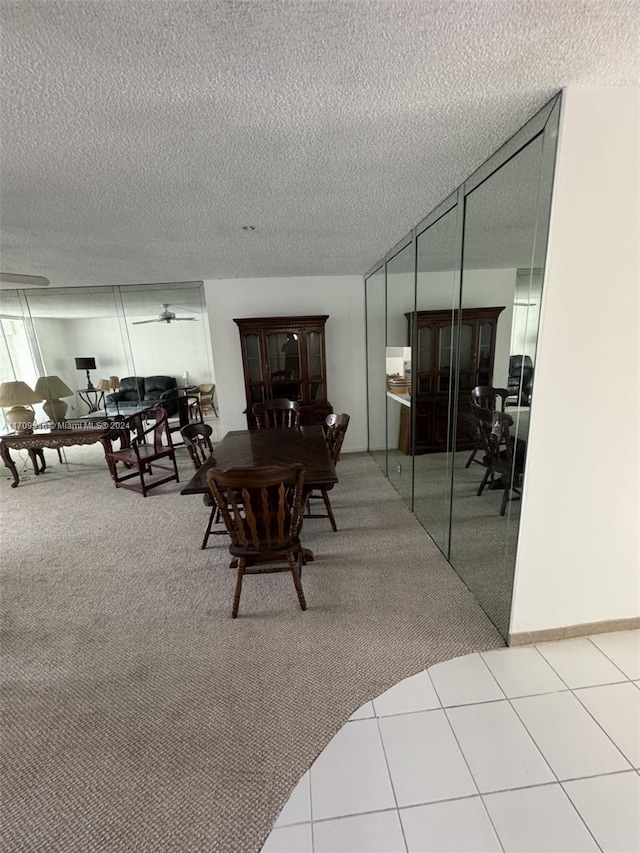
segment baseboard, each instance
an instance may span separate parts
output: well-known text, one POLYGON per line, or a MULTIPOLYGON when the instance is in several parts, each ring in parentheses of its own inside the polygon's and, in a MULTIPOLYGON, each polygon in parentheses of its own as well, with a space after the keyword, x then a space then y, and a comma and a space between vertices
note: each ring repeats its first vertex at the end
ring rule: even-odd
POLYGON ((508 646, 514 646, 529 645, 537 643, 587 636, 588 635, 606 633, 640 628, 640 617, 630 617, 601 621, 541 630, 509 633, 508 638, 508 646))

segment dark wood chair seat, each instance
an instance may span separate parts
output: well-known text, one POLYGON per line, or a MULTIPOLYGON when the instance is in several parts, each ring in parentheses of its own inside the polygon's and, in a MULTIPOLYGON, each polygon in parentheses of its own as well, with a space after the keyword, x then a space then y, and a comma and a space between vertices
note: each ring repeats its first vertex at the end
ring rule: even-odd
POLYGON ((302 517, 301 513, 305 472, 301 464, 286 467, 238 468, 221 471, 212 468, 207 474, 210 489, 220 510, 231 540, 229 552, 237 561, 237 576, 231 618, 237 618, 244 574, 291 571, 301 609, 306 611, 306 602, 301 583, 301 573, 304 560, 303 550, 298 535, 302 517))
MULTIPOLYGON (((350 414, 329 414, 325 420, 325 435, 330 454, 334 465, 338 463, 341 450, 350 419, 350 414)), ((311 491, 306 497, 306 505, 305 518, 329 518, 333 531, 337 533, 337 527, 328 492, 332 486, 319 489, 320 494, 311 491), (312 513, 312 501, 323 499, 326 513, 312 513)))
POLYGON ((145 498, 151 489, 173 480, 180 482, 166 412, 161 406, 140 412, 135 418, 136 435, 132 440, 129 447, 116 451, 105 451, 105 457, 112 477, 117 488, 124 488, 141 493, 145 498), (154 474, 154 469, 171 472, 168 476, 150 483, 145 480, 145 476, 154 474), (152 425, 143 428, 143 421, 153 420, 152 425), (171 467, 158 463, 162 460, 171 461, 171 467), (128 481, 138 479, 138 483, 128 481), (119 468, 119 463, 124 469, 119 468))

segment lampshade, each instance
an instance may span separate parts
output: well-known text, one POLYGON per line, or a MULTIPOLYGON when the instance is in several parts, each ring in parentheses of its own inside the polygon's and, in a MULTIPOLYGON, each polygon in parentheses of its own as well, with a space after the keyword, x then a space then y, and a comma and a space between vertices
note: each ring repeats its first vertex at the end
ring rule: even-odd
POLYGON ((116 389, 120 387, 120 380, 118 376, 110 376, 109 379, 109 387, 112 389, 116 389))
POLYGON ((102 391, 106 391, 111 390, 111 386, 108 379, 100 379, 98 383, 98 390, 102 391))
POLYGON ((75 358, 75 363, 76 369, 81 370, 91 370, 96 369, 96 363, 95 358, 75 358))
POLYGON ((0 383, 0 407, 4 408, 8 408, 16 406, 25 406, 40 402, 44 399, 42 396, 35 392, 25 383, 21 381, 13 381, 0 383))
POLYGON ((35 389, 36 394, 40 395, 40 399, 49 400, 58 399, 62 397, 71 396, 74 392, 56 375, 39 377, 35 389))

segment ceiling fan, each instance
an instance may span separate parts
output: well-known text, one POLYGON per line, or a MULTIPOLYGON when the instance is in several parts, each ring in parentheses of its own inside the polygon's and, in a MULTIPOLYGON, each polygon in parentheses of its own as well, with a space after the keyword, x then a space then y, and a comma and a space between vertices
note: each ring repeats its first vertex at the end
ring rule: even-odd
MULTIPOLYGON (((177 317, 175 313, 169 310, 170 304, 168 303, 161 304, 162 310, 157 318, 150 320, 132 321, 132 324, 144 324, 158 322, 163 322, 168 324, 174 321, 194 321, 199 318, 193 317, 177 317)), ((189 309, 179 307, 181 306, 173 305, 180 310, 188 311, 189 309)))

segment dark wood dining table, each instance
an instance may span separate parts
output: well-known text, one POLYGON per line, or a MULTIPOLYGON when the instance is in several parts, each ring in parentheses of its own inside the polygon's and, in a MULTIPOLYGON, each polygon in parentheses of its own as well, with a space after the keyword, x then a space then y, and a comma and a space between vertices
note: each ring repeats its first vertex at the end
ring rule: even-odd
POLYGON ((239 467, 285 466, 300 463, 305 467, 305 493, 320 487, 331 489, 338 481, 335 468, 330 456, 322 427, 318 424, 294 429, 265 429, 253 431, 244 430, 228 432, 210 456, 181 491, 183 495, 208 493, 207 471, 214 467, 222 470, 239 467))
MULTIPOLYGON (((297 428, 232 431, 228 432, 180 493, 184 495, 209 493, 207 471, 213 468, 223 470, 242 467, 285 466, 300 463, 305 467, 305 481, 303 499, 314 489, 322 487, 329 490, 338 482, 335 467, 330 455, 322 427, 318 425, 297 428)), ((305 560, 311 563, 314 559, 313 552, 304 547, 305 560)))

